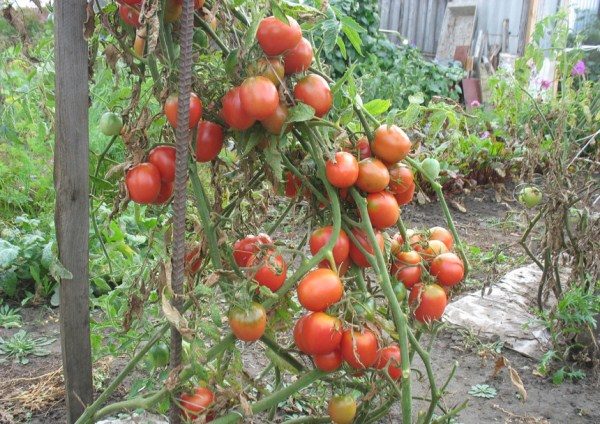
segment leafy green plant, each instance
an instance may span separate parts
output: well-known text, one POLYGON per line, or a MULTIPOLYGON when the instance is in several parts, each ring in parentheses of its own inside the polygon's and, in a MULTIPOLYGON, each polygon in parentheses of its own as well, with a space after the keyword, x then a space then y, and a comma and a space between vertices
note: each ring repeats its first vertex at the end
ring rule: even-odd
POLYGON ((19 309, 12 308, 8 305, 2 305, 0 299, 0 326, 6 329, 17 328, 21 327, 22 323, 22 319, 19 313, 19 309))
POLYGON ((496 389, 486 384, 479 384, 471 387, 467 393, 475 397, 487 399, 491 399, 496 397, 497 393, 496 389))
POLYGON ((4 355, 8 358, 13 358, 15 363, 16 362, 24 365, 30 362, 28 356, 46 356, 50 354, 49 350, 42 348, 52 343, 57 339, 44 337, 34 338, 24 330, 20 330, 10 338, 5 340, 4 338, 0 337, 0 354, 4 355))

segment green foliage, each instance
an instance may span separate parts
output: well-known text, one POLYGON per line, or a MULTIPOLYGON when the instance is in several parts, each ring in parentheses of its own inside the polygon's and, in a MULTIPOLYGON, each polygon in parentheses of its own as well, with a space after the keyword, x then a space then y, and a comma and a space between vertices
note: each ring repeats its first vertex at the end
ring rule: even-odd
POLYGON ((0 363, 5 362, 7 358, 13 358, 15 363, 16 362, 24 365, 30 362, 28 356, 47 356, 51 352, 43 347, 46 346, 54 342, 56 339, 44 337, 34 338, 24 330, 20 330, 10 338, 6 339, 0 337, 0 355, 5 355, 6 358, 0 358, 0 363))
POLYGON ((486 384, 479 384, 471 387, 468 393, 475 397, 487 399, 491 399, 496 397, 497 393, 496 389, 486 384))
POLYGON ((22 323, 22 319, 19 313, 19 309, 12 308, 8 305, 1 305, 2 301, 0 298, 0 326, 6 329, 17 328, 21 327, 22 323))

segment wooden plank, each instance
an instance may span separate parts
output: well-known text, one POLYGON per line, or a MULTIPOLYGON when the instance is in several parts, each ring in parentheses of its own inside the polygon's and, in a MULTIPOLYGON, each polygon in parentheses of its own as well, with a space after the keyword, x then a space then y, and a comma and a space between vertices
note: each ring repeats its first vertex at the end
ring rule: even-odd
POLYGON ((452 60, 457 46, 462 45, 471 45, 477 17, 477 3, 473 1, 458 3, 451 2, 447 4, 439 42, 436 51, 436 59, 441 60, 452 60))
POLYGON ((405 2, 404 0, 392 0, 391 5, 390 16, 388 19, 389 29, 397 31, 404 35, 403 28, 401 27, 402 17, 403 10, 405 2))
POLYGON ((409 19, 409 14, 408 12, 410 8, 410 0, 403 0, 402 3, 401 9, 402 13, 401 17, 399 30, 403 35, 403 36, 407 38, 408 37, 409 19))
POLYGON ((390 28, 389 23, 390 11, 391 3, 390 5, 391 0, 381 0, 380 3, 380 28, 385 29, 392 29, 394 28, 390 28))
POLYGON ((509 19, 507 18, 503 20, 502 25, 501 49, 502 53, 508 53, 509 47, 509 37, 510 33, 509 26, 509 19))
POLYGON ((88 105, 88 45, 83 36, 84 23, 86 19, 86 0, 62 0, 54 3, 55 31, 56 133, 54 163, 54 181, 56 192, 55 222, 60 262, 72 273, 72 279, 62 279, 60 283, 60 324, 63 370, 66 389, 67 423, 74 422, 93 400, 92 371, 89 316, 89 289, 88 250, 89 224, 88 105))
POLYGON ((426 21, 425 26, 423 29, 424 37, 422 43, 423 47, 423 51, 427 54, 434 54, 434 45, 436 28, 435 26, 436 12, 434 7, 437 2, 436 0, 428 0, 427 4, 426 13, 426 21))
POLYGON ((408 12, 409 15, 408 20, 408 26, 407 37, 410 43, 416 43, 416 37, 418 21, 417 19, 418 7, 418 0, 409 0, 410 8, 408 12))
POLYGON ((431 0, 426 1, 422 1, 418 2, 419 5, 417 30, 415 36, 415 44, 422 50, 424 49, 425 39, 425 35, 430 29, 426 26, 427 14, 427 2, 431 0))
POLYGON ((526 43, 526 37, 528 13, 530 8, 531 0, 523 0, 522 4, 521 17, 519 25, 518 44, 517 54, 520 56, 523 55, 526 43))
POLYGON ((447 4, 447 0, 436 0, 437 2, 436 9, 437 7, 436 13, 435 30, 434 47, 433 51, 435 55, 435 53, 439 42, 442 29, 442 25, 444 20, 444 16, 447 4))
POLYGON ((538 0, 530 0, 527 21, 527 28, 526 28, 524 44, 527 45, 530 41, 537 22, 537 19, 539 4, 538 0))

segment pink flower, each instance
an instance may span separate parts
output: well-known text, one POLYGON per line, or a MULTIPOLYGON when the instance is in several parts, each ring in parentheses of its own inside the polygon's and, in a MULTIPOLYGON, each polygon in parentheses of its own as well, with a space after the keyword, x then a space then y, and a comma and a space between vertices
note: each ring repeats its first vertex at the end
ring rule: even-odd
POLYGON ((489 131, 484 131, 480 136, 481 139, 485 139, 489 138, 490 134, 489 131))
POLYGON ((579 60, 573 67, 571 72, 572 76, 580 76, 585 74, 586 68, 585 62, 583 60, 579 60))
POLYGON ((471 107, 477 107, 481 106, 481 103, 477 100, 473 100, 470 104, 471 107))
POLYGON ((543 79, 545 80, 541 80, 540 87, 545 90, 551 87, 552 83, 552 81, 543 79))

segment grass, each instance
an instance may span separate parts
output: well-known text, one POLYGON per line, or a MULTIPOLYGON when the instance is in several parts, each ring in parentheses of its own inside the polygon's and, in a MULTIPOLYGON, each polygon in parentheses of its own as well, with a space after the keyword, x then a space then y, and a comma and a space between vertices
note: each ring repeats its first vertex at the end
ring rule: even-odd
POLYGON ((19 313, 19 309, 12 308, 8 305, 0 305, 0 326, 6 329, 15 328, 20 328, 22 324, 22 319, 19 313))
MULTIPOLYGON (((57 339, 44 337, 34 338, 24 330, 20 330, 9 339, 6 340, 0 337, 0 353, 8 358, 13 358, 14 362, 17 362, 23 365, 29 363, 29 356, 47 356, 51 352, 43 347, 52 343, 57 339)), ((0 360, 0 362, 6 361, 6 357, 4 360, 0 360)))

